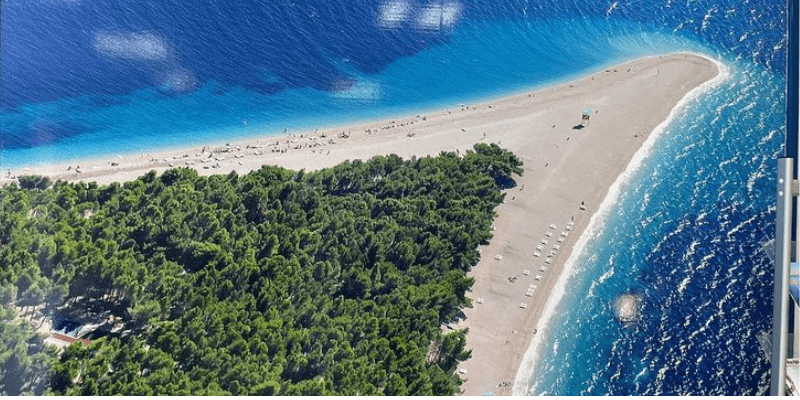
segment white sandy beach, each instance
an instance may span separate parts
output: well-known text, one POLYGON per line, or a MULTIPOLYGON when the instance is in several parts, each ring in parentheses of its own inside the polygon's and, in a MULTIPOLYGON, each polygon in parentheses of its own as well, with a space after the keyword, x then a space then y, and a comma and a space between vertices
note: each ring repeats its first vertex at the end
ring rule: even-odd
MULTIPOLYGON (((243 174, 269 163, 293 169, 315 170, 335 165, 345 160, 367 159, 380 154, 396 154, 404 158, 437 154, 442 151, 465 151, 478 142, 493 142, 514 152, 524 162, 524 176, 517 178, 518 186, 508 191, 504 203, 498 207, 493 240, 481 249, 482 259, 470 274, 476 278, 471 295, 474 307, 465 311, 466 319, 458 326, 469 328, 467 347, 472 350, 472 358, 459 367, 467 381, 462 387, 466 395, 478 395, 489 392, 499 395, 511 394, 517 371, 522 364, 551 293, 574 246, 611 187, 652 132, 689 92, 718 75, 719 69, 713 61, 691 54, 675 54, 632 61, 559 86, 484 102, 384 121, 279 137, 268 137, 220 146, 182 149, 103 160, 87 160, 69 165, 51 165, 12 171, 11 175, 38 174, 69 181, 95 181, 102 184, 133 179, 151 170, 162 172, 170 167, 191 166, 204 175, 226 174, 234 170, 243 174), (588 126, 576 130, 585 107, 592 109, 588 126)), ((12 181, 4 170, 0 184, 12 181)))

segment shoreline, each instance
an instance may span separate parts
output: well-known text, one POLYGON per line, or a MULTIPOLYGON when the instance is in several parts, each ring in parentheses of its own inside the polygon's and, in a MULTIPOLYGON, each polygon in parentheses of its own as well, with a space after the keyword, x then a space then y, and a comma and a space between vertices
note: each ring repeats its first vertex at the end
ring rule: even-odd
POLYGON ((719 72, 716 76, 689 91, 672 109, 668 117, 657 126, 633 156, 625 169, 609 187, 607 194, 595 213, 591 217, 586 227, 572 248, 545 306, 544 312, 537 322, 535 329, 544 334, 533 337, 514 379, 513 396, 527 396, 530 389, 529 383, 539 354, 539 349, 558 305, 566 292, 566 288, 569 281, 575 274, 574 269, 580 256, 591 239, 595 238, 599 234, 612 208, 616 204, 623 189, 631 180, 636 172, 640 170, 644 161, 649 157, 657 140, 661 137, 668 126, 677 118, 677 114, 684 110, 705 93, 717 87, 729 77, 730 73, 726 65, 716 60, 708 59, 715 63, 719 72))
MULTIPOLYGON (((464 394, 477 395, 489 392, 502 395, 526 392, 519 384, 528 385, 523 365, 533 363, 538 343, 536 333, 545 326, 561 297, 555 289, 564 289, 570 276, 568 267, 591 231, 596 216, 608 207, 608 199, 641 151, 658 136, 657 128, 665 126, 690 93, 699 93, 707 82, 721 75, 720 64, 700 54, 676 53, 634 60, 600 70, 571 81, 472 104, 464 104, 436 111, 292 134, 239 140, 229 145, 179 148, 122 157, 85 160, 78 162, 41 165, 13 172, 48 176, 53 180, 97 182, 103 184, 133 180, 153 169, 159 174, 173 167, 192 167, 201 175, 226 174, 235 171, 241 175, 265 165, 276 165, 291 169, 317 170, 351 160, 395 153, 404 159, 438 154, 442 151, 464 152, 479 142, 494 143, 515 153, 523 161, 524 175, 516 178, 518 186, 505 191, 506 199, 496 210, 494 237, 481 249, 481 260, 468 274, 476 279, 468 296, 472 298, 473 308, 463 309, 466 317, 452 328, 468 328, 467 345, 473 356, 459 366, 464 394), (580 129, 581 113, 587 106, 592 108, 588 125, 580 129), (526 296, 529 285, 537 285, 531 296, 526 296)), ((14 181, 4 171, 0 171, 0 186, 14 181)))
MULTIPOLYGON (((442 116, 459 109, 463 111, 468 110, 514 99, 560 87, 620 66, 645 59, 676 56, 686 54, 706 58, 706 56, 692 52, 677 52, 645 57, 615 63, 603 64, 596 69, 574 74, 552 82, 516 90, 498 95, 483 95, 467 101, 445 105, 436 105, 421 111, 405 110, 397 114, 358 119, 340 124, 290 130, 286 128, 283 133, 270 132, 262 134, 239 136, 229 139, 219 138, 189 145, 171 145, 157 148, 153 150, 125 150, 97 155, 81 156, 64 160, 43 161, 39 160, 27 164, 9 165, 0 165, 0 188, 13 181, 7 173, 10 169, 13 178, 23 175, 38 174, 70 182, 80 181, 91 182, 95 176, 98 184, 133 180, 139 177, 120 173, 127 169, 136 168, 143 175, 152 169, 159 173, 173 167, 191 167, 203 175, 211 175, 192 165, 185 165, 185 161, 197 161, 202 158, 196 154, 203 149, 221 149, 228 145, 241 148, 251 144, 266 147, 266 143, 285 142, 325 133, 329 134, 341 131, 360 134, 354 131, 363 128, 393 126, 395 121, 406 121, 406 126, 419 122, 423 117, 442 116), (83 175, 75 175, 73 170, 67 168, 78 166, 84 164, 83 175), (157 160, 148 166, 142 163, 142 159, 150 160, 151 158, 157 160), (110 170, 112 163, 120 164, 121 168, 110 170), (86 165, 103 171, 86 171, 86 165), (119 179, 108 179, 105 175, 116 175, 119 179), (190 157, 177 157, 176 154, 186 155, 190 157), (106 165, 99 165, 102 160, 106 165)), ((247 168, 221 166, 221 170, 215 173, 227 173, 234 169, 240 174, 247 168)), ((280 159, 266 157, 266 164, 283 166, 280 159)), ((317 169, 335 165, 326 163, 324 167, 314 166, 310 169, 317 169)), ((372 134, 378 133, 374 128, 372 134)), ((252 162, 244 166, 252 166, 252 162)))
MULTIPOLYGON (((534 166, 523 149, 505 145, 524 160, 525 175, 517 180, 523 190, 526 183, 537 188, 537 193, 522 196, 513 189, 507 194, 506 203, 498 207, 497 230, 489 245, 481 248, 483 256, 470 275, 477 279, 472 289, 473 308, 465 310, 466 320, 456 327, 470 329, 466 345, 473 350, 472 358, 461 364, 459 371, 467 381, 461 386, 466 395, 495 394, 500 395, 525 394, 532 371, 529 366, 541 340, 535 335, 547 324, 561 295, 552 298, 557 280, 563 291, 571 276, 564 271, 565 255, 581 252, 574 247, 576 235, 583 242, 591 219, 608 196, 610 187, 623 175, 637 153, 656 138, 652 135, 659 126, 665 126, 686 95, 700 89, 704 84, 720 75, 719 64, 706 57, 695 54, 678 54, 637 60, 615 67, 614 71, 632 71, 639 76, 603 83, 594 82, 609 77, 603 73, 594 74, 562 86, 565 90, 585 84, 593 87, 595 93, 586 93, 587 98, 600 98, 615 111, 603 127, 593 119, 586 130, 606 136, 601 140, 586 139, 574 153, 550 147, 563 157, 553 170, 547 171, 549 163, 534 166), (671 83, 659 82, 659 77, 668 70, 668 65, 684 61, 684 65, 669 67, 671 83), (568 233, 555 255, 552 241, 561 238, 560 233, 568 233), (533 295, 527 297, 529 285, 537 285, 533 295), (655 97, 658 101, 649 104, 644 98, 655 97), (605 90, 614 92, 615 96, 603 96, 605 90), (537 246, 548 240, 541 251, 537 246), (546 180, 537 185, 536 178, 546 180)), ((547 112, 559 114, 554 105, 547 112)), ((532 154, 543 155, 543 149, 532 154)))

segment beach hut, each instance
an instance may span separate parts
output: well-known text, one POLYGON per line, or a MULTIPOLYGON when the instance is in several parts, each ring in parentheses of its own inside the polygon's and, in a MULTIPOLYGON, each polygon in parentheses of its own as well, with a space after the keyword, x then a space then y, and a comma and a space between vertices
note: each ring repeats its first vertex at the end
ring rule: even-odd
POLYGON ((587 126, 589 122, 591 111, 590 107, 585 107, 582 113, 581 122, 580 126, 587 126))

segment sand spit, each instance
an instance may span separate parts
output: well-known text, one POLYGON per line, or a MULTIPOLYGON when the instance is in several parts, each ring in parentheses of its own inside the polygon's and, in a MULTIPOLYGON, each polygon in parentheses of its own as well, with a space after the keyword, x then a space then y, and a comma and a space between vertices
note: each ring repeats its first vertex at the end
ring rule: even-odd
POLYGON ((224 174, 234 171, 243 174, 269 163, 293 169, 317 170, 351 160, 395 153, 404 158, 438 155, 441 151, 465 152, 478 142, 495 143, 514 152, 524 163, 524 175, 517 179, 518 186, 507 191, 505 202, 498 207, 493 240, 481 249, 483 257, 470 274, 476 278, 472 291, 473 308, 465 310, 466 319, 457 326, 469 328, 467 347, 472 349, 472 358, 459 366, 459 373, 468 381, 463 385, 464 395, 478 395, 490 392, 499 395, 511 395, 517 371, 525 358, 543 313, 569 255, 612 186, 654 130, 691 91, 720 74, 717 63, 697 55, 680 53, 636 60, 564 84, 475 104, 458 105, 447 109, 369 123, 202 147, 166 150, 162 152, 26 168, 2 173, 0 184, 11 182, 16 174, 38 174, 68 181, 95 181, 102 184, 132 180, 151 170, 162 172, 170 168, 186 166, 196 169, 201 175, 224 174), (589 122, 581 126, 583 112, 589 108, 589 122))

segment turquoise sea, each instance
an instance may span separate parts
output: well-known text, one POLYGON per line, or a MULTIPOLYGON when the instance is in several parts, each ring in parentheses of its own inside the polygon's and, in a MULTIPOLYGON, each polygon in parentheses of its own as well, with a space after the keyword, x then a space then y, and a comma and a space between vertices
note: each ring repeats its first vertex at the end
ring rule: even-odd
POLYGON ((729 72, 725 81, 680 109, 603 215, 572 264, 570 283, 539 337, 540 355, 519 387, 536 394, 761 394, 767 391, 770 369, 755 336, 770 329, 772 265, 758 243, 774 234, 774 172, 784 133, 785 3, 781 1, 690 0, 686 1, 462 0, 434 1, 391 0, 230 2, 156 0, 124 3, 106 0, 6 0, 0 3, 0 89, 0 169, 103 155, 140 153, 166 147, 223 142, 252 136, 302 130, 400 114, 412 114, 562 82, 630 59, 679 51, 699 52, 725 64, 729 72), (615 299, 630 292, 643 300, 643 318, 633 325, 621 325, 612 313, 615 299))

